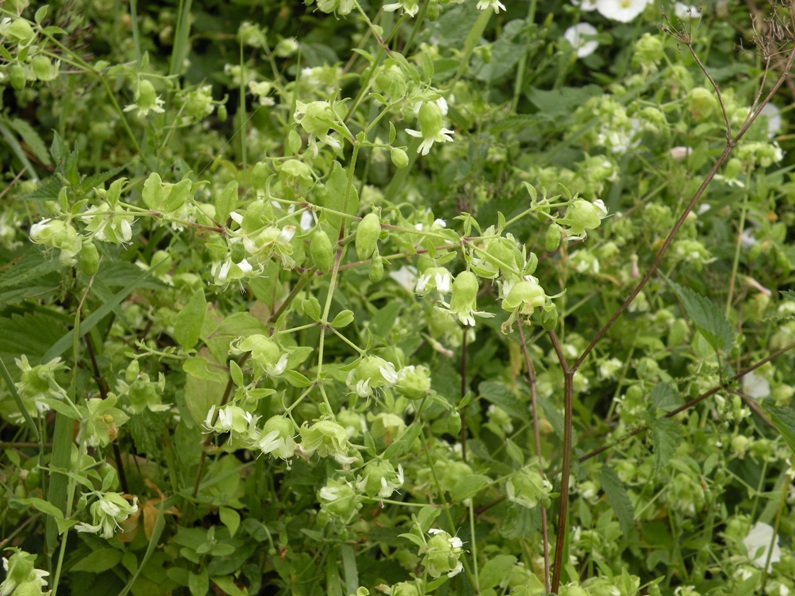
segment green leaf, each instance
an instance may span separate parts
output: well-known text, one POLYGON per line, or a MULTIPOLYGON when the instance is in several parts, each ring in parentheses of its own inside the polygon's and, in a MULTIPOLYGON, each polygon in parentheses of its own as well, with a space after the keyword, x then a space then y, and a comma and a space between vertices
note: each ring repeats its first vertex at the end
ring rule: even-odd
POLYGON ((188 374, 186 377, 184 396, 186 406, 194 422, 201 427, 211 406, 220 404, 226 386, 226 382, 218 382, 205 380, 188 374))
POLYGON ((284 379, 292 386, 298 388, 304 388, 310 386, 312 383, 307 377, 296 371, 288 370, 283 375, 284 379))
POLYGON ((456 502, 461 502, 474 496, 490 483, 491 479, 487 476, 478 474, 471 474, 458 479, 451 491, 451 497, 456 502))
POLYGON ((207 357, 198 356, 187 358, 182 365, 183 371, 197 378, 218 383, 224 383, 227 377, 226 372, 221 365, 213 361, 210 361, 207 357))
POLYGON ((240 525, 241 519, 239 513, 234 509, 227 507, 219 507, 219 515, 221 522, 229 529, 230 536, 234 537, 240 525))
POLYGON ((784 439, 791 451, 795 454, 795 410, 788 408, 783 408, 771 405, 766 405, 766 409, 773 424, 780 433, 784 439))
POLYGON ((519 466, 523 466, 525 462, 524 454, 521 448, 513 441, 509 437, 505 441, 505 446, 507 455, 519 466))
MULTIPOLYGON (((358 192, 353 184, 349 186, 348 173, 336 160, 333 164, 331 173, 325 185, 325 192, 319 194, 320 204, 326 208, 353 216, 357 213, 359 202, 358 192)), ((350 220, 340 215, 324 211, 323 216, 334 230, 339 230, 341 226, 346 225, 350 220)))
POLYGON ((64 513, 54 505, 49 502, 37 497, 26 498, 16 499, 14 502, 24 505, 30 506, 45 514, 57 519, 64 519, 64 513))
MULTIPOLYGON (((85 335, 105 317, 109 314, 131 293, 139 286, 140 282, 144 280, 149 274, 152 269, 147 269, 137 278, 131 283, 113 296, 111 300, 105 302, 102 306, 81 322, 79 331, 81 335, 85 335)), ((72 346, 74 334, 74 329, 62 337, 46 352, 42 358, 42 362, 48 362, 54 358, 59 356, 67 349, 72 346)))
POLYGON ((373 335, 380 338, 385 338, 392 328, 397 318, 403 307, 402 303, 396 299, 387 303, 384 307, 380 309, 370 318, 368 328, 373 335))
POLYGON ((661 382, 654 387, 651 393, 652 402, 655 408, 668 412, 672 411, 679 407, 684 403, 676 388, 665 382, 661 382))
POLYGON ((405 454, 411 451, 414 443, 421 433, 422 427, 420 423, 416 422, 406 428, 400 437, 386 448, 383 454, 383 458, 389 460, 400 457, 405 454))
POLYGON ((504 554, 499 554, 491 557, 479 571, 479 586, 481 591, 493 588, 500 584, 501 581, 507 577, 510 571, 517 560, 516 556, 504 554))
POLYGON ((726 352, 730 350, 734 341, 734 333, 731 326, 723 314, 713 302, 690 289, 680 286, 672 281, 668 281, 683 305, 684 309, 699 331, 715 350, 726 352))
POLYGON ((12 118, 9 123, 21 137, 23 141, 30 149, 40 162, 47 166, 52 166, 52 162, 49 153, 45 144, 38 133, 32 128, 28 122, 17 118, 12 118))
POLYGON ((682 439, 682 432, 680 426, 673 420, 666 418, 660 418, 655 420, 651 425, 651 436, 654 453, 655 469, 658 473, 666 466, 670 459, 674 454, 682 439))
POLYGON ((201 569, 199 573, 190 572, 188 579, 188 586, 192 596, 206 596, 209 590, 209 578, 206 569, 201 569))
POLYGON ((615 512, 624 535, 627 536, 632 530, 634 526, 634 508, 627 492, 623 484, 614 471, 606 465, 603 465, 600 470, 599 477, 600 483, 614 512, 615 512))
POLYGON ((350 310, 344 310, 338 313, 334 319, 330 324, 333 328, 343 328, 349 325, 354 319, 354 313, 350 310))
POLYGON ((238 182, 232 181, 225 186, 223 191, 218 195, 215 202, 216 212, 216 220, 223 225, 228 218, 230 213, 237 207, 238 197, 238 182))
POLYGON ((123 555, 121 551, 111 548, 105 548, 94 551, 74 564, 69 571, 89 572, 87 573, 99 574, 112 568, 119 564, 123 555))
POLYGON ((204 321, 206 310, 206 301, 203 288, 199 288, 191 297, 186 305, 179 312, 176 318, 174 326, 174 336, 178 343, 186 350, 190 349, 195 346, 199 338, 204 321))
POLYGON ((243 591, 237 586, 232 578, 227 576, 221 577, 212 577, 211 581, 226 594, 229 596, 248 596, 247 592, 243 591))
POLYGON ((791 300, 795 300, 795 291, 791 290, 785 290, 780 292, 783 296, 791 300))
POLYGON ((478 386, 478 390, 481 396, 491 403, 499 407, 511 416, 521 419, 525 419, 529 415, 528 409, 504 383, 493 381, 484 381, 478 386))

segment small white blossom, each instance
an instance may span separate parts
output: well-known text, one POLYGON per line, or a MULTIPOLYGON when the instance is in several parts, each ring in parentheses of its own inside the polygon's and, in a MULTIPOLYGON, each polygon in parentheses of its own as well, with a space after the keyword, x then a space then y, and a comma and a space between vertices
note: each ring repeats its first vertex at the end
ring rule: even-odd
POLYGON ((701 13, 700 12, 695 5, 691 5, 680 2, 676 2, 674 6, 674 14, 680 19, 697 19, 701 17, 701 13))
POLYGON ((597 48, 599 44, 592 37, 596 35, 598 30, 589 23, 579 23, 565 30, 563 37, 576 51, 578 58, 583 58, 592 54, 597 48))
POLYGON ((773 527, 763 522, 757 522, 749 532, 743 543, 750 558, 751 556, 753 564, 759 567, 764 568, 769 556, 771 564, 781 561, 781 551, 778 542, 778 538, 774 532, 773 527))
POLYGON ((643 12, 648 4, 650 0, 596 0, 596 10, 603 16, 611 20, 626 23, 631 21, 643 12))
POLYGON ((497 14, 501 11, 499 10, 505 11, 506 7, 498 0, 479 0, 476 6, 477 9, 484 11, 489 9, 493 9, 494 13, 497 14))

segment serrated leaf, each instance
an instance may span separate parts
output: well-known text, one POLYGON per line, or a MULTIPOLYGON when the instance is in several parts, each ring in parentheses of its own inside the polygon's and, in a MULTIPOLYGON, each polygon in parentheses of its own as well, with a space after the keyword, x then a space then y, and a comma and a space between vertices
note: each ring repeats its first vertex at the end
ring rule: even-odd
POLYGON ((46 259, 40 251, 34 248, 25 252, 20 258, 10 263, 10 267, 6 268, 0 275, 0 289, 5 288, 10 288, 22 285, 31 286, 32 282, 50 274, 62 268, 62 266, 56 259, 46 259))
MULTIPOLYGON (((26 313, 21 316, 14 314, 9 318, 0 318, 0 354, 7 354, 17 357, 22 354, 27 355, 32 365, 39 364, 42 356, 62 335, 65 327, 61 321, 41 313, 26 313)), ((8 366, 13 366, 13 361, 5 360, 12 363, 8 366)), ((49 362, 54 356, 43 362, 49 362)))
POLYGON ((713 302, 688 288, 683 287, 670 280, 669 283, 680 300, 687 314, 702 335, 715 350, 726 352, 730 350, 734 341, 734 333, 731 326, 724 315, 713 302))
POLYGON ((651 393, 652 402, 655 408, 668 412, 676 409, 684 403, 676 388, 668 383, 662 382, 654 387, 651 393))
POLYGON ((174 337, 184 350, 192 349, 198 341, 204 321, 206 310, 206 301, 203 288, 199 288, 191 297, 186 305, 181 309, 177 315, 174 326, 174 337))
POLYGON ((517 560, 516 556, 504 554, 493 555, 480 570, 479 575, 479 586, 481 591, 496 587, 501 581, 507 577, 510 571, 517 560))
POLYGON ((665 467, 674 454, 682 439, 682 432, 680 426, 673 420, 666 418, 660 418, 653 421, 651 425, 651 436, 654 453, 655 471, 659 472, 665 467))
POLYGON ((785 297, 791 300, 795 300, 795 291, 791 290, 785 290, 779 292, 785 297))
POLYGON ((529 415, 526 407, 507 386, 500 382, 490 381, 484 381, 478 386, 478 390, 481 396, 491 403, 499 407, 511 416, 522 419, 529 415))
POLYGON ((771 421, 776 428, 780 433, 792 452, 795 454, 795 410, 788 408, 783 408, 770 405, 765 407, 768 413, 771 421))
POLYGON ((52 166, 52 162, 46 146, 37 131, 31 127, 29 123, 23 120, 17 118, 13 118, 8 122, 21 137, 24 142, 38 159, 42 163, 48 166, 52 166))
POLYGON ((113 178, 126 169, 128 165, 123 165, 95 174, 87 176, 81 181, 80 186, 85 193, 94 188, 104 186, 104 183, 113 178))
POLYGON ((606 494, 608 501, 617 517, 623 533, 626 537, 632 530, 634 525, 634 508, 627 492, 623 484, 614 471, 606 465, 603 465, 600 470, 599 477, 600 483, 606 494))

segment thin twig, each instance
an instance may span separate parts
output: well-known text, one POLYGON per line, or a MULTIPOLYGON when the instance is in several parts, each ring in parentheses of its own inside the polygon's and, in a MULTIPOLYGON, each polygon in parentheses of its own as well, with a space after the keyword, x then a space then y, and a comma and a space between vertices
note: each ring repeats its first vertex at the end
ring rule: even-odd
POLYGON ((568 365, 557 335, 552 329, 549 333, 552 344, 560 363, 564 376, 564 421, 563 456, 561 468, 561 479, 555 554, 551 592, 557 593, 559 587, 562 570, 564 545, 567 527, 567 516, 569 493, 569 479, 571 467, 573 420, 573 377, 576 371, 568 365))
MULTIPOLYGON (((462 400, 467 392, 467 378, 466 374, 467 364, 467 330, 464 326, 462 337, 460 373, 461 377, 461 385, 460 390, 462 400)), ((461 418, 461 431, 460 429, 462 448, 462 461, 466 463, 467 457, 467 430, 466 417, 465 413, 462 413, 461 418)))
MULTIPOLYGON (((791 343, 761 360, 707 391, 701 394, 692 400, 670 412, 666 413, 664 418, 671 418, 719 392, 728 388, 734 382, 740 379, 744 376, 787 352, 795 348, 795 343, 791 343)), ((628 439, 632 437, 647 431, 651 428, 650 425, 644 425, 635 429, 626 435, 616 440, 611 443, 598 448, 580 457, 578 461, 582 463, 610 449, 628 439)))
MULTIPOLYGON (((531 410, 533 421, 533 433, 534 443, 540 474, 544 477, 545 475, 541 447, 539 421, 537 406, 536 391, 536 383, 533 365, 527 346, 527 342, 524 335, 521 322, 517 321, 517 327, 524 357, 530 391, 531 403, 531 410)), ((545 587, 547 592, 551 590, 550 574, 548 524, 546 507, 541 507, 541 514, 543 545, 545 587)))

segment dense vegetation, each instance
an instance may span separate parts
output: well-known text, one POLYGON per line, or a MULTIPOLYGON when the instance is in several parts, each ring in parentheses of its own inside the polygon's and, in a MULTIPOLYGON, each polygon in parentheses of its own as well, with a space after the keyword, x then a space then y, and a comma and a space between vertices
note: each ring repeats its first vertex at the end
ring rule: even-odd
POLYGON ((0 5, 0 543, 5 561, 0 594, 126 594, 467 595, 789 594, 795 587, 795 409, 794 180, 790 118, 795 11, 789 2, 709 0, 695 7, 665 0, 512 1, 402 0, 384 5, 357 0, 61 1, 46 5, 10 0, 0 5))

